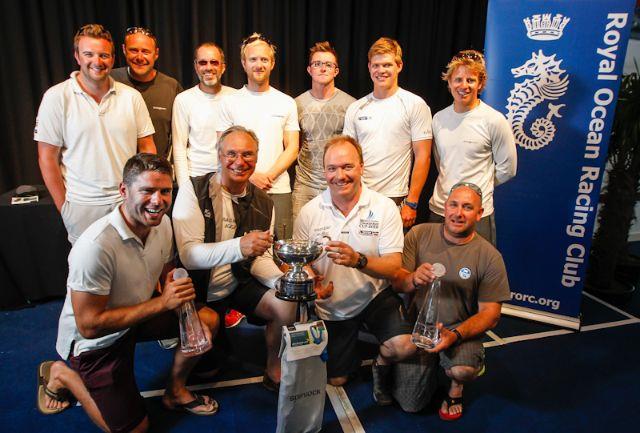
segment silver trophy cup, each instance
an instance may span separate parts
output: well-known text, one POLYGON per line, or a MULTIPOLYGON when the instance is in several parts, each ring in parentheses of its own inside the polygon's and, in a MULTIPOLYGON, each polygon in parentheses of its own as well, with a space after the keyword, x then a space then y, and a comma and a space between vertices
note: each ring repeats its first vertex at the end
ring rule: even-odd
POLYGON ((321 242, 296 240, 286 239, 288 240, 280 240, 274 243, 273 248, 274 255, 283 262, 287 264, 291 267, 280 279, 278 287, 276 289, 276 296, 281 299, 296 302, 302 302, 311 301, 316 298, 316 294, 314 290, 314 279, 302 268, 306 265, 311 263, 319 257, 323 251, 323 245, 321 242))

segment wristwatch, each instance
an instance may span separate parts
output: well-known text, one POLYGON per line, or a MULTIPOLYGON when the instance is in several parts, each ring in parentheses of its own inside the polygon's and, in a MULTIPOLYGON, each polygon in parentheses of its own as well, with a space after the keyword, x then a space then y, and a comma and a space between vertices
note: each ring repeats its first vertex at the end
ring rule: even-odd
POLYGON ((359 256, 354 268, 358 269, 362 269, 366 267, 368 263, 368 259, 367 258, 364 254, 360 253, 358 253, 359 256))
POLYGON ((402 203, 407 206, 413 210, 417 210, 418 206, 418 203, 416 202, 412 202, 405 199, 404 199, 402 203))
POLYGON ((451 329, 451 330, 456 336, 456 341, 454 344, 456 345, 462 342, 463 339, 461 333, 455 328, 451 329))

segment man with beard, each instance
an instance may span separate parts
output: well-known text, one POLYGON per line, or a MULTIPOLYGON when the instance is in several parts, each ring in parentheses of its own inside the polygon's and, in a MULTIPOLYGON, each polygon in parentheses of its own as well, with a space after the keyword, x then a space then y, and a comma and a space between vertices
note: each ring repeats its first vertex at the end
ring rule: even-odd
POLYGON ((275 235, 280 239, 289 238, 292 230, 292 211, 290 179, 287 170, 297 157, 299 144, 299 130, 296 104, 292 98, 270 86, 270 75, 275 66, 275 45, 262 35, 255 32, 243 41, 241 48, 241 62, 247 77, 247 84, 235 93, 223 101, 220 111, 220 121, 217 128, 219 134, 233 125, 240 125, 255 132, 260 142, 258 163, 250 180, 256 186, 269 194, 275 205, 275 235))
MULTIPOLYGON (((145 432, 149 430, 149 421, 144 401, 137 387, 134 374, 134 353, 137 342, 179 336, 177 308, 196 297, 190 278, 173 279, 173 269, 167 274, 159 296, 152 297, 162 275, 172 267, 172 225, 165 215, 172 202, 172 168, 167 160, 151 154, 138 154, 126 162, 119 190, 124 202, 106 216, 93 223, 79 238, 70 253, 66 299, 60 316, 56 348, 60 356, 69 361, 43 362, 39 368, 38 408, 45 414, 57 413, 69 407, 71 394, 78 400, 93 422, 105 432, 145 432)), ((187 356, 178 349, 175 354, 169 380, 161 403, 168 409, 182 410, 198 415, 214 415, 219 405, 209 396, 194 394, 186 388, 186 381, 199 356, 187 356)), ((206 307, 197 311, 209 341, 219 324, 218 316, 206 307)))
POLYGON ((414 320, 426 294, 425 289, 435 278, 433 263, 441 263, 445 269, 445 274, 440 278, 441 284, 438 313, 440 340, 433 349, 428 350, 415 360, 395 365, 393 395, 403 409, 410 412, 419 411, 427 405, 435 389, 438 360, 451 382, 447 398, 442 402, 439 413, 443 420, 454 420, 461 417, 463 408, 462 395, 464 384, 475 379, 484 367, 485 359, 482 338, 483 334, 497 325, 501 311, 501 303, 510 299, 510 291, 505 267, 501 254, 486 240, 477 234, 475 228, 482 216, 482 192, 477 185, 466 182, 460 182, 452 186, 445 204, 444 224, 421 224, 412 228, 406 236, 403 257, 403 265, 394 278, 394 289, 406 293, 415 293, 409 310, 414 320))
POLYGON ((38 111, 33 139, 38 142, 38 160, 43 179, 62 218, 68 233, 69 241, 73 244, 89 225, 115 208, 122 199, 119 190, 123 168, 127 160, 138 151, 152 153, 157 152, 153 140, 154 129, 143 99, 139 92, 121 83, 114 81, 109 75, 114 63, 115 51, 111 34, 100 24, 87 24, 80 28, 74 38, 74 56, 81 70, 72 72, 69 79, 50 88, 44 95, 38 111))
POLYGON ((172 132, 174 163, 178 185, 182 186, 192 177, 200 176, 218 169, 218 162, 216 146, 219 113, 221 102, 236 90, 221 84, 221 79, 226 69, 225 56, 221 48, 213 42, 204 42, 197 47, 194 52, 194 68, 199 80, 197 85, 183 92, 176 97, 173 110, 172 132))
POLYGON ((159 49, 156 36, 148 29, 143 27, 131 27, 126 30, 124 42, 122 48, 127 66, 112 70, 111 75, 114 79, 138 90, 141 94, 146 104, 155 130, 154 139, 158 155, 170 159, 171 151, 171 130, 172 110, 175 97, 183 91, 182 87, 174 78, 170 77, 154 68, 159 56, 159 49))

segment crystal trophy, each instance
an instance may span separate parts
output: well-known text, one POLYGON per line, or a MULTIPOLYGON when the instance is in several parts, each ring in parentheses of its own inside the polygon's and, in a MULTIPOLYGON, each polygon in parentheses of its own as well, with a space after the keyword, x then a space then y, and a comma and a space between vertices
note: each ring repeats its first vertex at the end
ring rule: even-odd
MULTIPOLYGON (((207 339, 205 334, 193 300, 183 303, 179 308, 180 347, 184 355, 189 356, 195 356, 203 353, 211 348, 211 342, 207 339)), ((188 274, 186 270, 182 268, 176 268, 173 274, 173 279, 187 278, 188 274)))
POLYGON ((433 263, 432 270, 436 277, 430 284, 417 318, 411 337, 413 343, 418 347, 424 349, 432 349, 440 342, 440 334, 437 327, 438 321, 438 311, 441 285, 440 278, 445 275, 446 271, 445 267, 440 263, 433 263))

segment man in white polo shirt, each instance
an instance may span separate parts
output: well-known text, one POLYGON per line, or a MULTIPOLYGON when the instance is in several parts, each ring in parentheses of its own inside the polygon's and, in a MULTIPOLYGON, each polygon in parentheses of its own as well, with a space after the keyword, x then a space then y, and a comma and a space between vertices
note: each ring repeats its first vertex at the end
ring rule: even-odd
POLYGON ((415 223, 419 198, 428 174, 430 159, 432 134, 430 109, 422 98, 399 87, 398 76, 403 67, 401 48, 397 41, 383 36, 373 44, 368 53, 368 66, 373 86, 373 92, 351 104, 346 112, 343 133, 356 138, 363 148, 364 168, 363 180, 368 187, 394 200, 400 207, 403 225, 406 229, 415 223), (411 168, 413 155, 413 170, 411 168))
POLYGON ((237 90, 221 84, 221 79, 226 69, 225 57, 222 49, 213 42, 205 42, 196 47, 194 54, 194 68, 199 80, 197 85, 179 94, 174 102, 172 129, 174 152, 174 162, 177 181, 180 187, 191 177, 200 176, 210 172, 218 170, 218 161, 216 148, 218 115, 222 99, 237 90))
POLYGON ((379 353, 373 365, 374 399, 378 405, 392 404, 388 380, 392 363, 402 360, 415 353, 415 347, 410 340, 411 330, 402 301, 390 286, 389 280, 400 267, 403 244, 402 222, 394 202, 364 185, 361 180, 363 170, 362 151, 356 140, 348 136, 337 136, 327 142, 324 157, 325 176, 328 186, 326 190, 303 207, 295 223, 294 238, 303 240, 329 238, 326 249, 328 254, 314 262, 313 269, 324 278, 324 284, 333 284, 333 295, 316 301, 316 313, 325 321, 329 334, 327 374, 332 385, 342 385, 360 366, 356 345, 358 332, 363 325, 381 341, 379 353))
POLYGON ((34 138, 38 143, 39 164, 44 181, 62 217, 72 244, 91 223, 110 212, 121 200, 118 190, 124 165, 137 151, 151 153, 156 153, 153 137, 154 129, 144 101, 139 92, 121 83, 115 82, 109 75, 114 63, 115 52, 111 35, 102 25, 89 24, 80 28, 74 38, 75 58, 81 69, 72 73, 69 79, 52 87, 44 94, 37 116, 34 138))
POLYGON ((275 45, 258 33, 254 33, 243 41, 241 48, 241 62, 247 76, 247 84, 235 93, 224 99, 220 109, 220 120, 217 126, 218 135, 233 125, 240 125, 255 132, 260 143, 257 167, 250 180, 256 186, 269 194, 275 205, 275 235, 281 239, 290 237, 292 229, 292 211, 290 179, 287 170, 297 157, 299 145, 299 129, 296 103, 292 98, 270 86, 269 81, 271 72, 275 66, 275 45))
MULTIPOLYGON (((144 401, 136 384, 134 372, 134 350, 137 342, 176 337, 179 333, 177 308, 196 297, 190 278, 173 279, 173 270, 164 278, 160 296, 152 295, 158 289, 161 275, 172 267, 172 225, 165 215, 171 205, 172 195, 172 170, 168 160, 152 154, 138 154, 125 164, 120 192, 125 201, 108 215, 93 223, 79 238, 70 253, 66 300, 60 315, 56 351, 69 363, 45 361, 39 368, 38 407, 43 414, 55 414, 70 406, 69 393, 73 394, 96 425, 108 432, 145 432, 149 430, 149 421, 144 401)), ((175 354, 170 376, 162 401, 167 409, 182 410, 198 415, 214 415, 219 405, 209 396, 194 394, 186 388, 186 380, 200 356, 187 356, 178 349, 175 354)), ((219 322, 216 313, 204 307, 197 311, 209 341, 219 322)))

